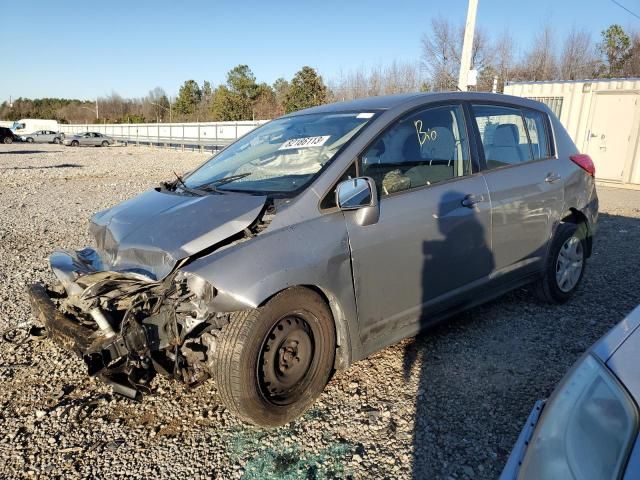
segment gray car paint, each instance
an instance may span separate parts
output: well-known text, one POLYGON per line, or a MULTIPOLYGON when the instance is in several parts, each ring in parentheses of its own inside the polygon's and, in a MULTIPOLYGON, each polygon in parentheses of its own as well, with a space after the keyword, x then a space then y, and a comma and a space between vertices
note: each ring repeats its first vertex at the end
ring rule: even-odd
MULTIPOLYGON (((638 306, 591 347, 586 354, 592 354, 601 360, 611 371, 625 388, 636 403, 636 410, 640 401, 640 373, 637 368, 640 355, 640 306, 638 306)), ((527 447, 538 421, 541 417, 539 411, 543 402, 539 400, 535 405, 524 427, 500 476, 500 480, 515 480, 518 476, 521 461, 524 457, 527 447)), ((636 479, 640 474, 640 434, 635 439, 628 460, 623 479, 636 479)))
POLYGON ((82 146, 95 146, 102 145, 103 141, 109 144, 115 143, 114 142, 113 138, 96 132, 85 132, 76 134, 71 137, 68 137, 63 140, 63 145, 71 145, 75 140, 82 146))
MULTIPOLYGON (((417 331, 419 315, 434 311, 434 319, 488 299, 532 280, 539 272, 555 227, 573 209, 582 212, 590 222, 595 222, 597 210, 594 181, 566 157, 577 150, 566 132, 545 105, 522 98, 478 93, 437 93, 381 97, 315 107, 294 114, 347 111, 380 111, 379 115, 349 144, 307 188, 294 197, 278 203, 277 212, 267 230, 246 241, 229 245, 195 260, 183 268, 208 280, 218 291, 217 306, 227 312, 260 306, 276 293, 294 285, 307 285, 319 290, 329 301, 337 325, 339 350, 335 365, 342 367, 417 331), (320 210, 319 204, 326 195, 334 195, 336 183, 359 155, 389 124, 413 109, 433 104, 465 101, 482 103, 494 102, 531 108, 546 112, 551 119, 560 158, 487 172, 381 198, 379 223, 363 227, 353 222, 354 212, 342 212, 337 209, 320 210), (438 288, 424 296, 418 274, 423 253, 453 231, 463 237, 471 232, 470 241, 450 260, 457 268, 436 268, 426 273, 430 281, 437 280, 438 288), (472 210, 453 205, 460 197, 470 193, 488 196, 472 210), (487 249, 500 263, 487 271, 487 263, 477 261, 474 255, 487 249), (563 177, 558 186, 542 185, 549 170, 563 177), (517 235, 525 244, 500 240, 506 235, 517 235), (433 216, 439 203, 445 210, 440 223, 433 216), (500 231, 490 229, 493 222, 508 229, 500 231), (513 226, 500 220, 501 215, 514 222, 513 226), (399 241, 398 245, 383 246, 385 241, 399 241), (520 233, 524 227, 532 237, 523 237, 520 233), (496 208, 492 209, 492 195, 496 196, 496 208), (488 182, 496 188, 496 192, 487 189, 488 182), (510 182, 515 182, 519 188, 511 188, 510 182)), ((152 212, 135 214, 115 230, 119 239, 128 239, 133 257, 142 252, 173 250, 172 258, 198 250, 195 246, 187 251, 179 245, 188 245, 190 233, 195 237, 223 225, 221 220, 180 208, 192 223, 201 223, 195 232, 185 226, 185 236, 176 243, 164 244, 177 226, 177 215, 155 217, 152 212), (136 224, 144 220, 144 229, 136 224)), ((251 196, 227 194, 213 199, 232 198, 240 203, 251 196)), ((229 231, 221 230, 207 240, 218 242, 229 231)), ((254 213, 240 208, 245 221, 254 213)), ((123 251, 116 240, 112 248, 123 251)), ((116 208, 126 217, 125 208, 116 208)), ((192 205, 189 197, 183 207, 192 205)), ((234 220, 230 211, 227 221, 234 220)), ((159 262, 167 261, 161 254, 159 262)))
POLYGON ((264 206, 266 197, 231 193, 223 195, 189 196, 158 191, 153 189, 93 216, 90 226, 90 231, 94 237, 107 269, 115 270, 133 267, 148 271, 154 279, 164 278, 175 266, 178 261, 202 251, 244 230, 256 219, 264 206))
POLYGON ((33 134, 22 136, 25 138, 32 138, 35 143, 52 143, 56 138, 60 140, 62 134, 47 130, 42 130, 33 133, 33 134))

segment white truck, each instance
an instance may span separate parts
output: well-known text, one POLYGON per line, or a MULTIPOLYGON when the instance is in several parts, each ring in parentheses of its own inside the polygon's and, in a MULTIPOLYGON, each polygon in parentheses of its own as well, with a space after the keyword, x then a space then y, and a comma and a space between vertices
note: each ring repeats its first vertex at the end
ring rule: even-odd
POLYGON ((57 132, 59 131, 59 125, 56 120, 36 119, 21 119, 14 122, 11 129, 15 135, 21 138, 42 130, 57 132))

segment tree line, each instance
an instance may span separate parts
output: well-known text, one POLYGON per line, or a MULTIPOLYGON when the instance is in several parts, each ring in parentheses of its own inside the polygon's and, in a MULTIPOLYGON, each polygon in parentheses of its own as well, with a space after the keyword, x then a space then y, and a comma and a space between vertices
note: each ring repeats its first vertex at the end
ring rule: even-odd
MULTIPOLYGON (((224 83, 214 88, 208 80, 200 84, 191 78, 182 84, 176 98, 172 99, 158 86, 141 98, 124 98, 116 93, 92 101, 53 98, 31 99, 19 98, 10 105, 6 101, 0 105, 0 118, 10 120, 25 118, 52 118, 64 123, 122 123, 204 121, 230 121, 270 119, 293 111, 334 101, 346 100, 368 96, 420 91, 443 91, 456 89, 465 26, 440 16, 432 20, 430 31, 421 38, 421 59, 414 62, 394 61, 388 64, 342 72, 327 84, 315 69, 304 65, 290 80, 279 78, 272 84, 258 81, 248 65, 238 65, 228 72, 224 83)), ((612 25, 603 31, 596 42, 590 32, 575 27, 561 38, 550 26, 542 27, 526 49, 520 51, 508 29, 493 38, 481 25, 476 29, 472 51, 472 66, 478 73, 477 91, 491 91, 496 79, 498 92, 510 81, 567 80, 640 76, 640 31, 628 33, 619 25, 612 25)))

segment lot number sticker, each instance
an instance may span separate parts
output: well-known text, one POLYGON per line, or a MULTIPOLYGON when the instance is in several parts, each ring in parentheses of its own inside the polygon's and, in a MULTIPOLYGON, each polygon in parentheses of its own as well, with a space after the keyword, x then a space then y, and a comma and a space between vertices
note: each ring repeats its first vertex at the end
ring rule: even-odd
POLYGON ((330 137, 330 135, 323 136, 305 137, 293 139, 288 140, 280 146, 278 150, 291 149, 305 148, 321 146, 325 144, 330 137))

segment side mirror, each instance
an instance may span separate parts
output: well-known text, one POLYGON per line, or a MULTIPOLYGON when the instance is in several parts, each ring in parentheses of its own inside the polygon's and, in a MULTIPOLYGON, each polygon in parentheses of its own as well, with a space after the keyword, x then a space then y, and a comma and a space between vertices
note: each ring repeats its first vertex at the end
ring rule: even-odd
POLYGON ((355 219, 356 223, 364 227, 378 222, 379 216, 379 208, 376 185, 374 181, 369 177, 360 177, 353 179, 345 180, 338 185, 336 191, 336 202, 340 209, 344 211, 356 210, 355 219))

